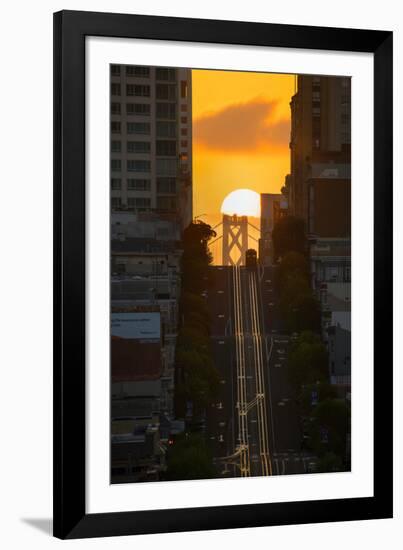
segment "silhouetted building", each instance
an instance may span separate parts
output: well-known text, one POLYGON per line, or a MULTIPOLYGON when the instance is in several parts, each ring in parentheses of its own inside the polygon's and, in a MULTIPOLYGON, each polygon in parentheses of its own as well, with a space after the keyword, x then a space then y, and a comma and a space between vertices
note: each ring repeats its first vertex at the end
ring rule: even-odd
POLYGON ((273 257, 272 232, 274 227, 277 222, 288 213, 288 204, 283 194, 264 193, 260 195, 261 206, 260 227, 259 252, 259 260, 261 264, 266 265, 271 264, 273 257))
MULTIPOLYGON (((329 77, 301 75, 297 77, 297 91, 291 101, 291 138, 290 142, 291 158, 291 172, 286 179, 284 191, 288 197, 290 213, 304 219, 309 232, 313 231, 317 236, 328 237, 332 235, 317 232, 321 229, 321 223, 315 219, 320 209, 312 205, 319 195, 323 195, 322 189, 329 180, 329 192, 327 196, 341 206, 338 210, 341 216, 346 212, 349 217, 350 201, 346 202, 346 197, 350 192, 351 138, 351 79, 346 77, 329 77)), ((326 227, 322 230, 327 231, 326 227)))
POLYGON ((350 383, 351 327, 351 304, 350 300, 351 260, 351 79, 347 77, 302 75, 297 77, 297 90, 291 101, 291 137, 290 141, 291 169, 282 191, 288 199, 290 213, 304 220, 309 240, 312 287, 321 304, 322 316, 322 336, 329 349, 329 375, 332 383, 346 385, 350 383))

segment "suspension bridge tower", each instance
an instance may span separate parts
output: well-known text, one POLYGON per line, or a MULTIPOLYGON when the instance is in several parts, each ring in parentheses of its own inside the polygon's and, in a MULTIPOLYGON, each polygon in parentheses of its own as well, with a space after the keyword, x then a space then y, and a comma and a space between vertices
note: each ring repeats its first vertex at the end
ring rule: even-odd
POLYGON ((225 266, 239 266, 245 264, 245 254, 248 248, 248 220, 247 216, 228 215, 224 214, 222 224, 222 264, 225 266))

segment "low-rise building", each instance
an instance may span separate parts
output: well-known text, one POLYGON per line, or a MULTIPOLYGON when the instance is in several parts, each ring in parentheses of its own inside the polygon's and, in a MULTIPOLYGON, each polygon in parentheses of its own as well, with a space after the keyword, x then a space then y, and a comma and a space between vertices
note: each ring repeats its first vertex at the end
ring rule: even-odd
POLYGON ((349 386, 351 374, 351 246, 350 239, 330 238, 328 239, 316 239, 311 241, 310 252, 312 286, 321 305, 322 319, 322 337, 328 348, 329 356, 329 374, 331 383, 343 386, 349 386))

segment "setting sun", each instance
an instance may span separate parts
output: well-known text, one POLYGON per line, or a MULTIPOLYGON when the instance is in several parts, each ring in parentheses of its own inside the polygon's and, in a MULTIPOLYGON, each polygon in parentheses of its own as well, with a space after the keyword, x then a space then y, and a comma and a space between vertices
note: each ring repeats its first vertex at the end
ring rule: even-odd
POLYGON ((229 215, 247 216, 256 217, 256 218, 260 217, 260 194, 250 189, 239 189, 234 191, 233 191, 226 196, 221 206, 221 213, 229 215))

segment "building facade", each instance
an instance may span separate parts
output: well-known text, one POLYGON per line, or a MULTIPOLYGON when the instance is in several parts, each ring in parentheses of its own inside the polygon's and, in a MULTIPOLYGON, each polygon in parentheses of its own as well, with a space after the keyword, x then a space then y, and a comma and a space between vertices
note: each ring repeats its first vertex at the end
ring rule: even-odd
POLYGON ((166 468, 165 448, 176 421, 173 408, 175 351, 180 293, 181 238, 183 229, 192 222, 192 127, 191 70, 131 65, 110 65, 110 156, 111 220, 110 232, 111 268, 110 292, 111 298, 111 459, 111 483, 130 481, 151 481, 161 479, 166 468))
POLYGON ((297 90, 291 101, 291 136, 290 143, 291 169, 282 191, 288 199, 290 214, 303 219, 308 234, 312 283, 312 287, 321 305, 322 317, 322 337, 328 348, 329 356, 329 378, 332 383, 348 385, 350 380, 351 366, 350 362, 351 348, 351 118, 351 79, 347 77, 330 77, 302 75, 297 77, 297 90))
POLYGON ((259 257, 259 260, 262 265, 269 265, 273 260, 272 231, 275 225, 278 221, 288 213, 288 205, 284 195, 281 194, 265 193, 260 195, 261 210, 260 221, 259 257))
POLYGON ((307 229, 309 220, 309 209, 310 187, 315 180, 340 179, 350 182, 351 147, 351 79, 347 77, 329 77, 301 75, 297 77, 297 91, 290 102, 291 112, 291 137, 290 141, 291 163, 291 170, 289 175, 286 179, 284 192, 288 195, 290 213, 305 220, 307 229))
POLYGON ((192 219, 192 131, 191 70, 162 67, 155 67, 131 65, 111 65, 110 70, 111 83, 110 96, 111 205, 113 210, 155 211, 179 216, 182 227, 186 227, 192 219))

